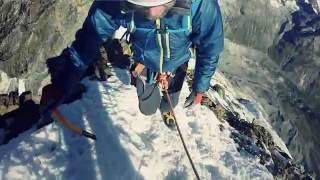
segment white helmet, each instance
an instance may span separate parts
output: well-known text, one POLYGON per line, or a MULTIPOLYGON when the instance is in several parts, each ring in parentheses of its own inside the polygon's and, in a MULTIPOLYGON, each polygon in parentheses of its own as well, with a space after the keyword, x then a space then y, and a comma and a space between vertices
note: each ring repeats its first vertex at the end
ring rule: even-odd
POLYGON ((126 0, 129 2, 136 5, 148 7, 157 6, 165 4, 170 2, 174 0, 126 0))

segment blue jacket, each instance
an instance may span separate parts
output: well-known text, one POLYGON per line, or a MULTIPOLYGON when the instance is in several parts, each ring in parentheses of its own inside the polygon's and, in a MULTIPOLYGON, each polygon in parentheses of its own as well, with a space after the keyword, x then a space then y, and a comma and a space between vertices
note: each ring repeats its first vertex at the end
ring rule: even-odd
POLYGON ((76 34, 76 38, 72 45, 68 50, 71 61, 67 61, 71 67, 66 74, 63 79, 53 79, 53 83, 59 81, 58 86, 65 91, 78 80, 83 72, 99 53, 99 49, 103 42, 111 38, 116 30, 121 26, 127 27, 131 34, 133 60, 141 63, 151 70, 157 72, 173 72, 181 65, 190 59, 191 54, 189 47, 196 47, 196 68, 195 66, 193 89, 197 92, 204 92, 208 90, 211 78, 215 71, 219 57, 224 45, 223 29, 220 9, 218 3, 214 0, 194 0, 192 11, 189 16, 176 14, 170 12, 158 21, 151 21, 142 16, 137 13, 122 13, 119 1, 95 1, 92 5, 83 26, 76 34))

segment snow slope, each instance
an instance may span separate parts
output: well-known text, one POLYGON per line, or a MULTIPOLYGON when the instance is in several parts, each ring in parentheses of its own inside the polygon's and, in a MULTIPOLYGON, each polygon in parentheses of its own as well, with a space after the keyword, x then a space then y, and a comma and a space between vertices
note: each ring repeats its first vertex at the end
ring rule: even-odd
MULTIPOLYGON (((88 90, 80 100, 68 105, 64 105, 60 107, 61 112, 72 122, 96 134, 98 139, 96 142, 74 134, 62 128, 59 124, 55 123, 41 129, 34 133, 26 132, 6 145, 0 147, 0 179, 66 179, 70 180, 93 179, 110 179, 114 180, 129 179, 159 179, 174 180, 195 179, 193 172, 176 131, 169 130, 163 123, 159 112, 151 116, 144 116, 139 112, 135 88, 129 85, 129 78, 127 72, 116 68, 113 76, 103 83, 94 81, 84 80, 88 90)), ((272 179, 272 176, 265 167, 259 164, 255 158, 245 152, 237 152, 237 144, 229 137, 232 129, 226 122, 222 123, 215 117, 214 113, 205 107, 198 107, 191 109, 183 109, 182 104, 189 93, 185 83, 180 99, 180 103, 176 109, 179 124, 196 167, 202 179, 272 179), (225 128, 220 130, 221 123, 225 128)))

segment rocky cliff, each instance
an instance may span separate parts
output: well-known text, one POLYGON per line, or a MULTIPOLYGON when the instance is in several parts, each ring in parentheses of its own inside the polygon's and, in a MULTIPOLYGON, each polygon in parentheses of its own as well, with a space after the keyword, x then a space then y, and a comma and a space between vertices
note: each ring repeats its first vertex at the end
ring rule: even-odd
POLYGON ((221 1, 224 18, 226 39, 226 48, 222 56, 220 64, 220 70, 230 79, 234 82, 234 88, 240 88, 256 102, 262 105, 265 112, 264 116, 266 117, 286 143, 290 151, 297 161, 304 162, 308 168, 320 173, 320 168, 317 162, 320 161, 318 134, 320 122, 320 101, 319 97, 320 83, 320 61, 319 56, 320 26, 319 5, 317 1, 305 1, 301 0, 293 1, 275 1, 221 1))
POLYGON ((6 72, 10 77, 27 77, 26 85, 28 89, 33 89, 33 92, 37 92, 37 88, 40 82, 47 75, 44 62, 48 58, 59 54, 62 48, 66 47, 72 40, 77 29, 81 26, 91 2, 92 1, 80 0, 73 0, 69 1, 57 0, 38 0, 22 1, 0 0, 0 68, 6 72))

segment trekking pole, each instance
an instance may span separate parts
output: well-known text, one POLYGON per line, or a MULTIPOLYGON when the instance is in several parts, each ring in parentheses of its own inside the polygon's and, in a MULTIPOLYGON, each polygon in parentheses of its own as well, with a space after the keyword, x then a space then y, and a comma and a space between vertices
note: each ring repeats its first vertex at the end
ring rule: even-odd
POLYGON ((59 110, 55 109, 54 109, 51 111, 51 115, 57 120, 64 126, 70 130, 78 134, 94 140, 96 140, 96 136, 93 134, 89 132, 85 131, 85 130, 78 127, 69 122, 60 112, 59 110))
POLYGON ((174 110, 170 96, 167 90, 168 89, 165 89, 165 93, 170 106, 170 109, 173 116, 175 120, 176 121, 174 121, 178 131, 180 138, 182 142, 183 146, 188 158, 193 170, 195 175, 197 179, 198 180, 200 180, 200 177, 195 167, 188 150, 187 148, 183 137, 178 124, 177 119, 176 117, 173 108, 174 110))

